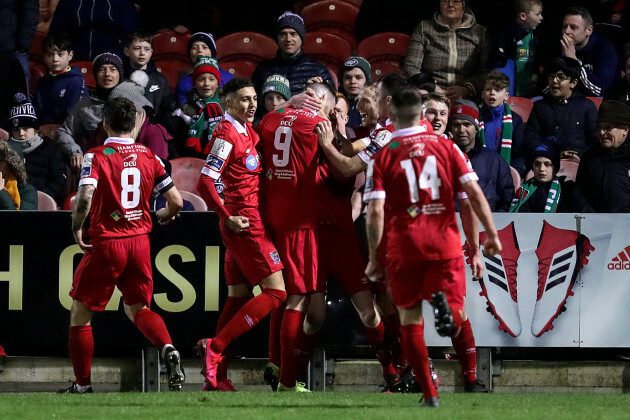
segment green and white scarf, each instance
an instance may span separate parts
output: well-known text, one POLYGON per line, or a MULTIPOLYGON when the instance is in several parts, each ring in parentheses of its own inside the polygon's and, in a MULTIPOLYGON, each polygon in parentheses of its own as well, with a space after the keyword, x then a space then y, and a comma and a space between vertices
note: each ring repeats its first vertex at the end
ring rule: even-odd
POLYGON ((209 154, 209 141, 216 125, 223 117, 223 112, 219 102, 219 98, 216 94, 210 98, 201 98, 195 93, 193 98, 199 110, 199 114, 192 117, 190 124, 188 135, 188 139, 186 140, 185 147, 191 149, 195 152, 205 154, 209 154), (207 136, 202 143, 200 139, 203 134, 205 129, 207 129, 207 136))
MULTIPOLYGON (((512 113, 509 104, 505 103, 502 120, 502 128, 501 133, 502 137, 500 151, 501 155, 510 166, 511 162, 511 154, 513 130, 513 124, 512 113)), ((485 135, 485 123, 481 119, 479 126, 479 134, 485 147, 486 144, 485 135)))
MULTIPOLYGON (((511 205, 509 212, 518 212, 524 203, 533 195, 537 188, 537 183, 533 177, 532 179, 525 181, 517 191, 511 205)), ((558 178, 554 178, 550 187, 545 206, 544 213, 555 213, 561 196, 561 185, 558 178)))

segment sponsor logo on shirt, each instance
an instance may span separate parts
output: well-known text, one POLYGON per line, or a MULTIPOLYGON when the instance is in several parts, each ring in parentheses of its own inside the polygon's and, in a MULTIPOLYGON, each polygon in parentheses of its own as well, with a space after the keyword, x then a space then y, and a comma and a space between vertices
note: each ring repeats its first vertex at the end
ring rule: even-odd
POLYGON ((271 169, 269 169, 266 174, 266 177, 271 180, 273 177, 273 170, 271 169))
POLYGON ((94 155, 93 153, 86 153, 83 158, 82 168, 81 173, 81 177, 86 177, 91 175, 91 170, 92 162, 94 155))
POLYGON ((249 170, 253 170, 257 169, 258 165, 258 161, 257 157, 253 155, 250 155, 246 157, 245 162, 246 166, 249 170))
POLYGON ((137 154, 134 153, 129 155, 123 159, 123 167, 135 167, 137 164, 136 159, 137 161, 137 154))
POLYGON ((159 85, 153 85, 149 88, 149 92, 153 92, 159 90, 159 85))
POLYGON ((282 126, 292 126, 294 121, 298 118, 297 117, 296 115, 289 115, 291 116, 287 116, 283 117, 279 124, 282 126))
POLYGON ((217 172, 220 172, 225 164, 225 160, 221 159, 221 158, 212 154, 208 154, 206 161, 205 166, 217 172))
POLYGON ((110 214, 110 216, 116 221, 118 221, 124 216, 117 210, 110 214))

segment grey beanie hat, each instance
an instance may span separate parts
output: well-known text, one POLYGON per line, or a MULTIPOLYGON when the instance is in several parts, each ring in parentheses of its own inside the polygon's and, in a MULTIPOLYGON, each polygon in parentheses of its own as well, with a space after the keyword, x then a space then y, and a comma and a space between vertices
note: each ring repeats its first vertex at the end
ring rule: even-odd
POLYGON ((261 96, 264 98, 265 95, 270 92, 275 92, 281 94, 287 101, 291 96, 289 80, 284 76, 279 74, 275 74, 268 77, 262 87, 261 96))
POLYGON ((144 107, 154 108, 153 107, 152 103, 144 96, 145 88, 131 80, 127 80, 122 82, 113 89, 109 96, 110 99, 121 97, 128 99, 134 104, 137 112, 141 112, 144 107))

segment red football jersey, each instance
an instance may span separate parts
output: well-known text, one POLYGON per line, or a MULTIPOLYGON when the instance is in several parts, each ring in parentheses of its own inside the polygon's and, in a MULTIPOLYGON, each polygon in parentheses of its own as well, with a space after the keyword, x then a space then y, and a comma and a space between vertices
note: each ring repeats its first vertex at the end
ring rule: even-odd
POLYGON ((224 199, 224 205, 231 214, 243 208, 248 207, 258 208, 259 176, 262 168, 260 156, 257 149, 260 139, 258 135, 253 129, 250 123, 242 125, 226 112, 225 116, 215 128, 213 132, 210 144, 210 152, 201 173, 216 180, 221 177, 225 186, 223 191, 224 199))
POLYGON ((435 260, 455 258, 461 255, 460 236, 455 215, 454 198, 462 184, 478 179, 476 173, 468 168, 462 153, 452 141, 441 139, 434 135, 423 134, 424 129, 420 127, 413 127, 393 132, 391 142, 369 162, 364 199, 384 198, 386 205, 387 256, 394 259, 425 260, 435 260))
POLYGON ((170 176, 165 173, 163 163, 146 146, 134 143, 132 138, 108 138, 103 145, 89 150, 84 157, 79 185, 92 185, 96 187, 91 203, 89 235, 93 238, 107 238, 133 236, 151 232, 152 224, 149 212, 150 208, 149 202, 154 186, 161 194, 174 186, 170 176))
POLYGON ((264 174, 265 214, 267 219, 274 227, 288 229, 304 227, 315 227, 318 222, 318 217, 316 197, 317 171, 319 154, 318 141, 315 126, 323 119, 310 111, 290 108, 286 108, 267 114, 257 128, 262 138, 264 159, 264 174))

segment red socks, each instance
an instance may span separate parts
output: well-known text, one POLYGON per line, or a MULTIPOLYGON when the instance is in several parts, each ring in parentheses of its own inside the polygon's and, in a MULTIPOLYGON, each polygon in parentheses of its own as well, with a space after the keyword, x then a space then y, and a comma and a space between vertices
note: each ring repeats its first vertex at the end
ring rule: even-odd
POLYGON ((460 364, 466 382, 472 382, 476 380, 476 347, 473 333, 469 319, 461 323, 461 332, 456 336, 451 338, 454 349, 455 348, 460 364))
MULTIPOLYGON (((228 296, 227 300, 217 323, 215 335, 223 329, 234 316, 252 297, 251 295, 241 297, 234 297, 228 296)), ((230 361, 233 355, 232 346, 228 346, 224 352, 222 361, 218 365, 216 377, 218 382, 227 379, 227 372, 230 361)))
POLYGON ((272 312, 270 319, 269 348, 269 362, 273 363, 277 366, 281 366, 281 355, 280 334, 283 316, 286 305, 282 304, 282 305, 272 312))
POLYGON ((164 323, 162 318, 156 313, 148 309, 144 309, 137 312, 134 319, 134 322, 137 327, 152 344, 160 350, 167 344, 172 344, 172 341, 164 323))
POLYGON ((298 368, 296 358, 296 351, 303 335, 303 323, 305 314, 299 311, 291 309, 286 309, 283 317, 280 336, 281 342, 281 368, 279 381, 285 386, 294 388, 298 372, 298 368))
POLYGON ((223 353, 226 348, 233 340, 251 329, 262 319, 282 304, 286 298, 286 292, 278 289, 271 289, 265 288, 261 294, 249 300, 234 316, 212 341, 211 346, 211 350, 216 353, 223 353))
POLYGON ((383 373, 384 377, 388 375, 396 374, 397 373, 392 363, 392 356, 390 351, 387 347, 385 341, 385 327, 382 321, 375 328, 365 327, 366 337, 376 356, 383 368, 383 373))
POLYGON ((428 351, 424 337, 424 323, 418 324, 403 325, 401 329, 404 348, 405 353, 412 368, 417 380, 423 391, 425 401, 432 396, 439 396, 431 378, 430 369, 428 359, 428 351))
POLYGON ((386 325, 385 336, 386 343, 392 355, 394 365, 397 367, 402 367, 406 366, 406 363, 401 342, 401 328, 399 316, 397 310, 394 313, 386 316, 385 321, 386 325))
POLYGON ((86 326, 75 326, 69 328, 69 342, 68 346, 77 384, 84 386, 91 385, 91 365, 94 347, 91 324, 86 326))

